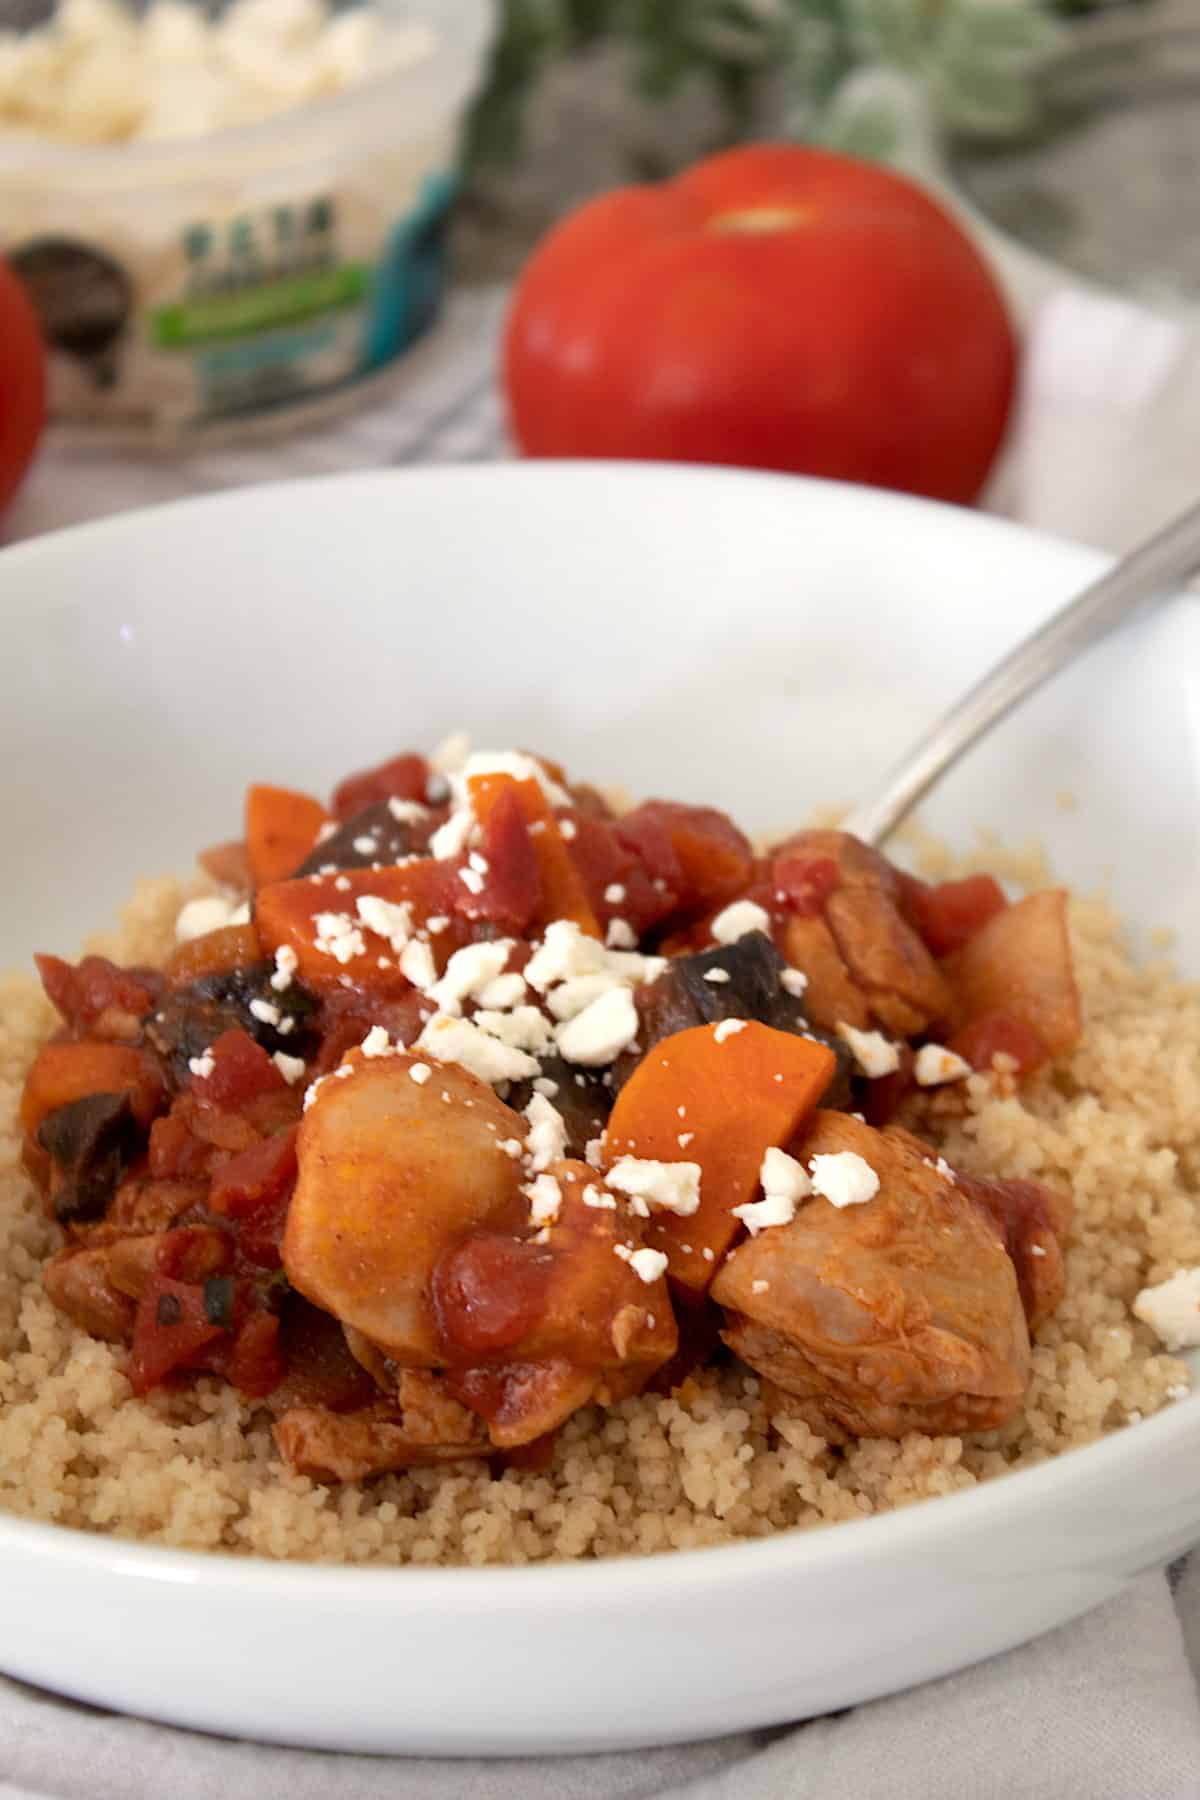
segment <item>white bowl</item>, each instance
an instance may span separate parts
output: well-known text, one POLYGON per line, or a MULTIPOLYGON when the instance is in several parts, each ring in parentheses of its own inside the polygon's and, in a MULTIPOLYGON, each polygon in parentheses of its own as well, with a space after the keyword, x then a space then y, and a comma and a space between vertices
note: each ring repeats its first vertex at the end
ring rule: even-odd
MULTIPOLYGON (((1101 565, 1095 554, 968 513, 849 487, 716 471, 592 464, 383 473, 243 492, 119 518, 6 551, 0 559, 0 753, 11 780, 0 815, 10 850, 0 895, 0 962, 23 961, 34 947, 66 951, 119 902, 136 871, 186 867, 196 846, 229 835, 248 778, 326 787, 336 773, 466 724, 481 742, 533 744, 585 776, 726 805, 752 827, 784 826, 819 801, 849 801, 931 713, 1101 565)), ((846 1706, 964 1666, 1081 1613, 1200 1536, 1200 1401, 1191 1398, 1139 1426, 1029 1472, 888 1516, 738 1546, 637 1560, 511 1570, 344 1570, 178 1553, 0 1518, 0 1665, 17 1676, 101 1704, 208 1730, 345 1750, 499 1754, 621 1748, 767 1725, 846 1706)), ((1135 626, 1031 703, 939 789, 929 820, 962 839, 977 825, 1050 844, 1060 874, 1084 888, 1103 884, 1141 926, 1175 925, 1185 966, 1200 966, 1197 744, 1200 615, 1184 597, 1135 626)))

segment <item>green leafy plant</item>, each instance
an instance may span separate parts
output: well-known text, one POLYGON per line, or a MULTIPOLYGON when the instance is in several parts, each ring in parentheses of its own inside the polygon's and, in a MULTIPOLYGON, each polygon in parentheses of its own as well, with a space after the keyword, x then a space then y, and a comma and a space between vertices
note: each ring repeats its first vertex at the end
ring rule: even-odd
POLYGON ((625 44, 632 50, 638 86, 647 98, 667 100, 688 80, 706 82, 720 102, 724 142, 735 142, 751 130, 769 93, 786 134, 872 155, 887 155, 896 135, 899 84, 922 93, 938 123, 955 132, 991 137, 1014 135, 1030 125, 1035 107, 1034 70, 1056 41, 1059 27, 1040 0, 504 0, 490 81, 473 115, 469 151, 476 165, 513 153, 520 143, 522 113, 531 89, 550 61, 604 41, 625 44))

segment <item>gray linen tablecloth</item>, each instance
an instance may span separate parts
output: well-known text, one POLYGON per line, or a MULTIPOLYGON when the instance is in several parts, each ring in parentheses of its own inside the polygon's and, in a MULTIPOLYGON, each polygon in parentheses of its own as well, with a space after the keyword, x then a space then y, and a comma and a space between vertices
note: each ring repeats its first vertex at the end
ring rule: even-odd
MULTIPOLYGON (((208 1800, 215 1795, 294 1800, 667 1800, 1031 1800, 1200 1800, 1200 1556, 1164 1572, 1144 1574, 1121 1596, 1076 1623, 956 1676, 810 1724, 656 1751, 520 1762, 378 1759, 285 1750, 179 1731, 77 1705, 0 1677, 0 1800, 208 1800)), ((1184 330, 1113 303, 1062 293, 1035 320, 1017 431, 987 499, 995 509, 1117 550, 1162 520, 1200 487, 1200 466, 1189 425, 1200 401, 1200 351, 1184 330)), ((495 336, 504 297, 485 289, 460 296, 437 331, 380 390, 376 404, 301 440, 209 451, 184 461, 51 446, 4 524, 8 541, 124 508, 247 482, 393 463, 484 460, 507 453, 493 378, 495 336)))

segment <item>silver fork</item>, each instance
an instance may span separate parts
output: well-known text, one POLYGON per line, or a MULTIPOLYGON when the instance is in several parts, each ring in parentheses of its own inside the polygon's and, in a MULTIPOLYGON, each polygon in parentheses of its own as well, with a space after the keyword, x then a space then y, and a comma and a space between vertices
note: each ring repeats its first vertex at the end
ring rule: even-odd
POLYGON ((1116 627, 1153 603, 1161 600, 1200 568, 1200 506, 1198 502, 1133 550, 1028 637, 983 677, 896 762, 844 821, 844 828, 872 846, 882 844, 942 775, 1025 698, 1116 627))

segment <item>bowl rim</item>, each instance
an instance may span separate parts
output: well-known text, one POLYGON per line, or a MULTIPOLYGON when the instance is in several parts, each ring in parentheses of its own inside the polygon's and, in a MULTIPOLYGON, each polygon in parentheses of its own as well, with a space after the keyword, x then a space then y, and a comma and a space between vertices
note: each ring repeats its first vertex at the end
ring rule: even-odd
MULTIPOLYGON (((315 1601, 394 1606, 398 1582, 413 1602, 464 1611, 486 1604, 523 1607, 535 1599, 625 1605, 669 1579, 674 1590, 800 1577, 814 1569, 920 1554, 957 1532, 959 1538, 985 1532, 1000 1516, 1037 1515, 1063 1491, 1095 1484, 1131 1463, 1144 1475, 1146 1460, 1178 1439, 1195 1435, 1200 1450, 1199 1390, 1135 1425, 1118 1427, 1096 1441, 946 1495, 916 1501, 892 1511, 820 1526, 783 1528, 759 1538, 711 1546, 516 1566, 333 1564, 213 1550, 181 1549, 0 1512, 0 1559, 57 1561, 95 1578, 132 1576, 153 1583, 257 1592, 280 1599, 289 1591, 315 1601)), ((0 558, 0 594, 7 571, 63 556, 83 559, 91 542, 140 534, 149 525, 216 509, 274 508, 282 496, 335 488, 455 483, 652 485, 656 482, 744 486, 795 493, 798 487, 841 506, 949 519, 981 537, 1000 537, 1077 562, 1080 579, 1112 560, 1105 552, 1014 521, 918 496, 816 478, 712 465, 549 460, 478 465, 442 464, 363 470, 265 483, 189 497, 80 523, 5 547, 0 558)), ((17 620, 34 621, 64 602, 45 589, 14 614, 17 620)))

